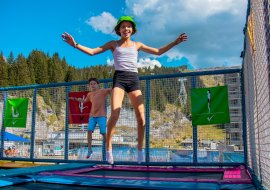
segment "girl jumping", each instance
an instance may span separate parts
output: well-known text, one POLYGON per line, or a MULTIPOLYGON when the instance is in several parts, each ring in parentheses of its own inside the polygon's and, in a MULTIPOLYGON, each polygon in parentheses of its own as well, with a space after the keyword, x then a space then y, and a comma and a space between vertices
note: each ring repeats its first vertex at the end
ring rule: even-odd
POLYGON ((113 79, 113 89, 111 97, 111 115, 108 121, 107 128, 106 159, 109 164, 113 164, 112 145, 112 138, 116 124, 118 120, 125 92, 127 92, 133 105, 137 121, 138 139, 138 146, 137 144, 138 155, 137 160, 140 165, 143 159, 143 154, 142 150, 145 128, 145 120, 143 100, 139 82, 137 63, 138 52, 143 51, 150 54, 160 55, 182 42, 187 40, 187 36, 183 33, 173 42, 158 49, 147 46, 140 42, 135 42, 131 41, 130 37, 137 32, 136 24, 130 16, 123 16, 118 21, 114 29, 115 33, 121 37, 121 39, 117 41, 110 41, 103 45, 103 46, 92 49, 89 48, 76 43, 72 36, 68 33, 62 34, 63 40, 73 47, 91 56, 111 50, 114 58, 115 72, 113 79))

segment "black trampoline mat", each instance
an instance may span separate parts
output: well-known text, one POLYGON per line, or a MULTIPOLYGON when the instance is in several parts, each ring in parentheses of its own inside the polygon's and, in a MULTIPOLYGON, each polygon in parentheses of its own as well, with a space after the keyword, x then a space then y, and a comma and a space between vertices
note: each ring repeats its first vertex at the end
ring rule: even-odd
POLYGON ((0 188, 2 189, 0 190, 105 190, 114 189, 118 189, 120 188, 116 188, 108 187, 109 188, 103 187, 96 187, 72 185, 67 185, 57 184, 47 183, 33 182, 29 182, 27 183, 10 186, 0 188))
POLYGON ((211 179, 222 180, 223 178, 223 172, 217 173, 206 173, 197 172, 199 173, 187 172, 158 172, 138 171, 126 171, 108 170, 95 170, 97 171, 93 171, 84 173, 80 173, 78 174, 85 175, 92 175, 109 176, 128 177, 144 177, 163 178, 182 178, 201 179, 211 179))

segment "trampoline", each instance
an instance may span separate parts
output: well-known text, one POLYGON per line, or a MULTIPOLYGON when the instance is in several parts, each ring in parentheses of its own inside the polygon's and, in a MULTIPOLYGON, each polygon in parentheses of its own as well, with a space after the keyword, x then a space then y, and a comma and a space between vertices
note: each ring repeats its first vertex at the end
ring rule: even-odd
MULTIPOLYGON (((154 184, 164 184, 169 182, 172 186, 173 182, 186 182, 185 186, 189 183, 192 186, 202 183, 205 185, 228 184, 233 186, 237 184, 252 186, 252 179, 246 167, 242 165, 234 168, 175 168, 153 167, 120 166, 95 166, 72 170, 61 171, 47 172, 43 172, 38 174, 41 175, 55 176, 62 176, 89 179, 93 179, 102 183, 106 180, 115 181, 113 182, 122 185, 122 187, 131 188, 129 184, 120 184, 127 181, 139 181, 143 183, 146 182, 157 182, 154 184)), ((109 183, 104 183, 106 187, 109 183)))
POLYGON ((252 184, 252 180, 251 176, 245 166, 241 166, 233 168, 176 168, 154 167, 118 166, 111 166, 113 167, 105 166, 96 166, 98 165, 87 168, 80 169, 63 171, 45 172, 39 173, 39 175, 55 175, 80 177, 97 178, 115 179, 138 180, 165 181, 191 182, 218 183, 235 183, 252 184))
POLYGON ((126 189, 189 189, 207 189, 211 190, 214 189, 219 190, 223 189, 252 190, 256 189, 252 183, 252 178, 247 169, 244 165, 232 168, 180 168, 129 166, 101 166, 93 164, 73 164, 67 164, 51 166, 40 166, 31 168, 27 168, 4 170, 0 178, 0 186, 6 189, 18 190, 21 189, 66 189, 84 189, 86 185, 90 189, 115 189, 119 188, 126 189))

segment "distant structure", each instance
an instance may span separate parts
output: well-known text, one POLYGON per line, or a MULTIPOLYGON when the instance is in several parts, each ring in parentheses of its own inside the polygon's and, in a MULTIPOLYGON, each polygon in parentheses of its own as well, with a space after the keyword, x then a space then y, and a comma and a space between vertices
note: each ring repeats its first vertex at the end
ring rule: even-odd
POLYGON ((243 67, 239 66, 235 66, 229 67, 219 66, 221 67, 212 67, 206 68, 196 69, 192 69, 192 72, 205 71, 218 70, 233 69, 240 69, 243 67))
POLYGON ((186 105, 187 99, 187 94, 186 89, 184 83, 184 81, 188 80, 186 78, 182 78, 177 80, 181 83, 181 86, 178 98, 176 100, 174 103, 174 104, 180 101, 181 107, 184 107, 186 105))
POLYGON ((232 73, 234 74, 229 74, 225 77, 224 78, 224 83, 227 84, 228 88, 229 107, 230 111, 230 124, 225 124, 226 134, 226 144, 228 145, 232 144, 239 148, 239 150, 243 150, 243 132, 242 107, 242 103, 241 78, 241 74, 239 73, 232 73))

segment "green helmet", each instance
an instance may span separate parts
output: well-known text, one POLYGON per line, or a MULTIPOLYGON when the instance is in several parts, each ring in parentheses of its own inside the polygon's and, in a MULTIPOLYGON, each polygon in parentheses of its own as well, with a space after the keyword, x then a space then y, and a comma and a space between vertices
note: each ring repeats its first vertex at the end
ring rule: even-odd
POLYGON ((114 29, 117 35, 121 36, 120 32, 119 32, 117 27, 119 26, 122 21, 129 21, 134 24, 134 31, 132 32, 132 36, 135 32, 136 34, 137 28, 136 27, 136 23, 134 22, 132 18, 134 17, 127 16, 124 16, 120 17, 120 18, 117 23, 117 24, 114 29))

